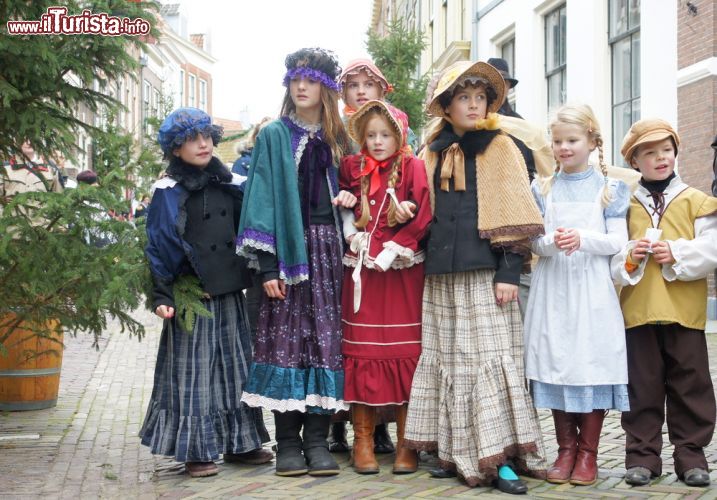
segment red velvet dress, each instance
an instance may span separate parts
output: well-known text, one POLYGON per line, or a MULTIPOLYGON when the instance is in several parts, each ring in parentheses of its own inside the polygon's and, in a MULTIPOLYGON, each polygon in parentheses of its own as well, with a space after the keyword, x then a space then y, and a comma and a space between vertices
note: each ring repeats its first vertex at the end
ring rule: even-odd
MULTIPOLYGON (((367 250, 360 269, 360 304, 358 311, 354 311, 358 293, 352 276, 360 260, 356 250, 356 242, 344 255, 345 271, 342 298, 343 353, 345 376, 344 397, 345 403, 358 403, 377 406, 400 405, 408 402, 414 372, 421 353, 421 310, 424 278, 423 263, 425 254, 419 243, 426 235, 431 219, 429 193, 424 163, 416 157, 407 157, 404 161, 395 190, 399 201, 411 200, 419 206, 414 217, 406 223, 389 227, 387 217, 390 198, 386 192, 391 166, 380 170, 381 185, 369 198, 371 219, 366 228, 354 237, 366 240, 364 246, 367 250), (386 272, 378 272, 375 267, 377 258, 382 262, 392 262, 386 272)), ((340 169, 340 189, 352 192, 359 200, 354 210, 356 221, 361 215, 361 191, 360 186, 361 154, 343 158, 340 169)))

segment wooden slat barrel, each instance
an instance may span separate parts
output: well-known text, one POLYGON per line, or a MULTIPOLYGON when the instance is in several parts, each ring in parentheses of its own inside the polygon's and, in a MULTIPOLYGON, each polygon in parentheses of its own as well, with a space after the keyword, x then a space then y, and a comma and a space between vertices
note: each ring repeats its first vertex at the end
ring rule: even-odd
MULTIPOLYGON (((7 356, 0 354, 0 410, 11 411, 44 409, 56 406, 58 393, 62 358, 62 333, 60 329, 49 338, 34 335, 32 331, 19 327, 2 343, 8 352, 7 356)), ((58 322, 49 322, 48 331, 55 330, 58 322)), ((4 336, 1 330, 0 336, 4 336)))

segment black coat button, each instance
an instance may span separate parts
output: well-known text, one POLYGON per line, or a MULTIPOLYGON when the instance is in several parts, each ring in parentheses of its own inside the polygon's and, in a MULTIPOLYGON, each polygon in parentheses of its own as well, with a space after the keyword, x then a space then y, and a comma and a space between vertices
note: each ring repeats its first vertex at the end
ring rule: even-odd
POLYGON ((216 244, 212 244, 210 247, 210 248, 212 251, 216 251, 217 247, 217 245, 216 244))
POLYGON ((225 209, 222 209, 220 214, 222 215, 220 216, 226 216, 227 212, 225 209))

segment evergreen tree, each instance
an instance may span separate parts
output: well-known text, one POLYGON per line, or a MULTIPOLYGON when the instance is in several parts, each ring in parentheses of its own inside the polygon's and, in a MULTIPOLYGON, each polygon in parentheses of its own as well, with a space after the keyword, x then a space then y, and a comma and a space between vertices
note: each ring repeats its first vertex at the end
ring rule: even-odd
POLYGON ((21 322, 29 323, 38 335, 49 336, 43 329, 49 320, 58 320, 63 329, 70 332, 85 331, 93 333, 96 339, 106 327, 108 317, 118 318, 122 328, 141 337, 144 332, 144 327, 127 313, 141 306, 143 292, 147 294, 150 278, 143 250, 145 245, 144 217, 135 224, 123 217, 130 209, 125 194, 136 187, 134 179, 141 171, 154 178, 163 167, 160 156, 148 149, 135 153, 132 136, 109 126, 107 131, 94 131, 95 164, 99 181, 96 185, 79 184, 78 189, 68 189, 61 193, 45 192, 22 193, 0 201, 0 287, 3 291, 0 303, 0 345, 4 342, 21 322), (97 246, 102 240, 108 244, 97 246))
POLYGON ((137 56, 132 54, 131 47, 142 47, 142 38, 137 36, 63 35, 8 35, 6 21, 18 20, 39 21, 48 8, 60 4, 68 9, 68 14, 81 14, 85 8, 94 14, 106 13, 110 16, 134 19, 141 18, 155 25, 154 3, 119 0, 72 0, 61 2, 50 0, 8 0, 0 3, 0 66, 2 73, 0 80, 0 154, 18 150, 24 139, 31 139, 37 152, 51 156, 58 151, 71 158, 78 129, 84 129, 91 134, 95 129, 92 125, 81 121, 77 115, 80 107, 84 105, 93 112, 103 109, 116 110, 119 102, 93 89, 95 81, 102 85, 134 72, 138 67, 137 56))
MULTIPOLYGON (((126 193, 135 188, 137 178, 154 179, 162 167, 157 149, 135 147, 131 137, 114 128, 112 114, 121 106, 117 101, 92 89, 95 81, 106 83, 135 70, 138 64, 131 50, 142 43, 137 37, 76 35, 66 36, 10 36, 4 23, 8 20, 36 20, 57 2, 12 0, 0 3, 0 17, 3 21, 0 38, 0 157, 18 150, 24 139, 31 139, 36 150, 44 155, 60 152, 71 159, 78 129, 86 129, 93 139, 94 165, 99 175, 99 185, 83 185, 63 193, 31 192, 0 199, 0 356, 4 349, 3 344, 21 322, 33 327, 38 335, 50 335, 44 330, 49 320, 57 320, 67 332, 88 331, 97 336, 105 329, 108 316, 119 318, 122 329, 141 336, 145 329, 127 313, 138 307, 148 282, 148 272, 143 253, 144 228, 110 215, 130 211, 126 193), (76 115, 79 105, 94 111, 107 110, 109 125, 103 129, 81 122, 76 115), (109 244, 99 247, 93 244, 100 237, 109 240, 109 244)), ((114 16, 145 19, 154 25, 154 15, 146 8, 153 4, 109 0, 63 1, 70 14, 80 14, 83 9, 114 16)))
POLYGON ((398 19, 387 24, 387 34, 384 38, 369 30, 368 35, 367 49, 373 60, 394 87, 394 91, 387 96, 387 100, 407 113, 411 128, 417 131, 422 127, 425 121, 424 105, 426 88, 428 79, 427 75, 417 76, 416 74, 421 54, 426 45, 422 33, 406 28, 398 19))

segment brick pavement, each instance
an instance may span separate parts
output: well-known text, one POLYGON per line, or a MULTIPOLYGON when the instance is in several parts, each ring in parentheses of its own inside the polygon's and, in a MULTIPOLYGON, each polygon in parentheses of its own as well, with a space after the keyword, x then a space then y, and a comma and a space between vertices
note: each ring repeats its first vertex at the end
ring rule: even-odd
MULTIPOLYGON (((58 406, 52 409, 27 412, 7 412, 0 414, 0 497, 5 498, 147 498, 177 499, 182 498, 437 498, 475 496, 492 497, 505 496, 489 488, 467 488, 454 479, 436 480, 429 477, 430 460, 423 461, 417 474, 394 476, 390 471, 392 455, 379 457, 382 473, 371 476, 357 475, 351 469, 346 455, 337 455, 343 470, 339 476, 323 478, 281 478, 273 474, 273 464, 258 467, 220 464, 220 475, 210 478, 192 479, 185 475, 181 465, 162 457, 152 457, 136 436, 150 395, 160 325, 157 319, 142 311, 141 318, 148 325, 148 335, 141 343, 119 332, 116 324, 111 324, 98 352, 93 349, 87 336, 67 340, 58 406)), ((664 448, 665 473, 648 487, 632 488, 622 481, 624 436, 620 427, 618 414, 610 414, 606 420, 600 446, 598 483, 590 487, 559 485, 528 479, 530 498, 717 498, 717 481, 708 489, 690 488, 678 481, 672 470, 671 446, 664 448)), ((540 416, 549 460, 555 457, 556 447, 550 414, 542 411, 540 416)), ((717 379, 717 335, 709 335, 709 346, 713 369, 713 379, 717 379)), ((708 448, 708 461, 717 470, 717 442, 708 448)), ((267 412, 265 420, 273 435, 273 420, 267 412)), ((713 481, 717 480, 717 471, 712 473, 713 481)))

